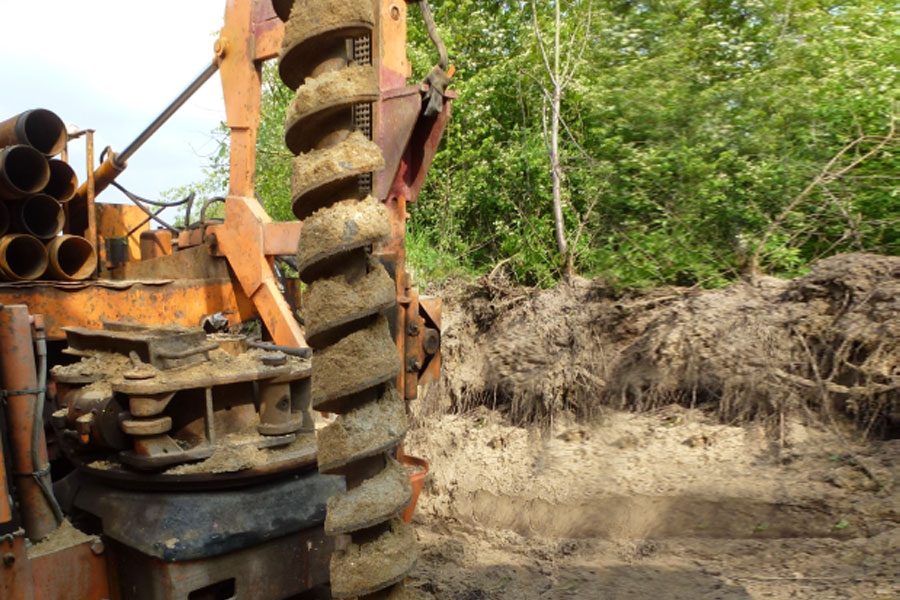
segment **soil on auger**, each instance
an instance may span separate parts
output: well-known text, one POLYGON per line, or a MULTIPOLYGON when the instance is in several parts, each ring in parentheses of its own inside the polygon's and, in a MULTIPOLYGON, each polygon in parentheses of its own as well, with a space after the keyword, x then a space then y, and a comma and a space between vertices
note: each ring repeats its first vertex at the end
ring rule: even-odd
POLYGON ((808 275, 790 281, 770 278, 717 290, 670 289, 613 295, 600 281, 582 281, 548 291, 522 290, 495 279, 444 287, 443 382, 421 392, 405 448, 430 460, 431 468, 413 521, 423 550, 411 586, 423 596, 443 600, 571 598, 576 599, 900 599, 900 439, 900 258, 858 254, 835 257, 816 263, 808 275))

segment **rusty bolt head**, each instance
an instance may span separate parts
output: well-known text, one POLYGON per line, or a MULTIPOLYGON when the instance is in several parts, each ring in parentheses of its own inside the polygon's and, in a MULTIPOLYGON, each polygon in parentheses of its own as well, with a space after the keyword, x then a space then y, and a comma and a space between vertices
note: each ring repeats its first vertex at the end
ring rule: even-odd
POLYGON ((421 366, 417 358, 410 358, 407 365, 407 371, 413 373, 420 371, 421 366))
POLYGON ((4 553, 2 560, 5 567, 11 567, 14 563, 16 558, 13 553, 4 553))
POLYGON ((412 321, 407 324, 407 332, 409 336, 418 336, 420 332, 420 328, 417 322, 412 321))
POLYGON ((427 354, 434 354, 438 352, 440 348, 440 332, 431 328, 427 328, 422 342, 422 347, 427 354))
POLYGON ((101 539, 97 539, 91 544, 90 549, 93 554, 99 556, 105 551, 105 547, 101 539))

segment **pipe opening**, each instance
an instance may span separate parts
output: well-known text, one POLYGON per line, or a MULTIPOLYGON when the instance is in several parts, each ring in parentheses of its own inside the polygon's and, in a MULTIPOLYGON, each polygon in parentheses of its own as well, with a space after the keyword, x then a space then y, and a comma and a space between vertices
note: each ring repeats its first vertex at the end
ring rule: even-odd
POLYGON ((0 157, 0 170, 13 189, 11 191, 21 196, 38 192, 46 186, 50 177, 50 170, 46 158, 36 149, 23 145, 16 145, 6 149, 0 157))
POLYGON ((26 232, 38 238, 49 239, 57 235, 62 229, 65 223, 65 215, 61 204, 52 197, 45 194, 39 194, 25 200, 20 204, 19 213, 21 223, 26 232))
POLYGON ((25 235, 14 235, 4 247, 0 247, 3 253, 0 259, 5 265, 5 270, 16 280, 31 280, 36 279, 42 275, 48 266, 48 257, 47 252, 42 243, 33 237, 25 235))
POLYGON ((57 159, 52 159, 48 161, 50 173, 49 181, 42 192, 51 196, 60 202, 67 202, 74 196, 77 189, 78 183, 77 175, 70 165, 64 161, 57 159))
POLYGON ((65 146, 67 139, 65 124, 55 113, 45 109, 36 109, 23 114, 22 130, 24 134, 25 141, 46 156, 52 156, 61 152, 65 146))
POLYGON ((51 262, 59 271, 58 275, 73 280, 81 280, 89 278, 95 270, 97 261, 95 249, 89 241, 79 236, 62 236, 59 241, 55 240, 50 244, 51 262))

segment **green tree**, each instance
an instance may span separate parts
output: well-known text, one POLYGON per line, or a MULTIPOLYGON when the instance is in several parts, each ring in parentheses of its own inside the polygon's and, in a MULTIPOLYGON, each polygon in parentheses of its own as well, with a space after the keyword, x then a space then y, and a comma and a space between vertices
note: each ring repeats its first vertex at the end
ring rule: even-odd
MULTIPOLYGON (((814 259, 844 250, 900 253, 900 202, 895 114, 900 96, 898 81, 900 14, 889 0, 560 0, 561 56, 578 59, 551 112, 559 125, 557 168, 546 148, 543 124, 548 91, 554 90, 534 27, 548 35, 556 30, 556 3, 548 0, 520 1, 432 0, 436 19, 457 70, 451 86, 459 95, 445 138, 409 225, 409 260, 429 277, 460 271, 484 273, 500 263, 517 282, 549 286, 563 275, 553 211, 553 173, 558 174, 559 205, 574 270, 588 276, 601 275, 621 285, 715 285, 753 273, 794 274, 814 259)), ((290 157, 282 143, 282 123, 290 95, 267 66, 257 168, 258 191, 267 210, 277 219, 291 219, 288 185, 290 157)), ((417 11, 411 11, 409 50, 415 78, 422 80, 437 60, 417 11)), ((225 145, 206 174, 205 190, 221 185, 228 159, 225 145)))

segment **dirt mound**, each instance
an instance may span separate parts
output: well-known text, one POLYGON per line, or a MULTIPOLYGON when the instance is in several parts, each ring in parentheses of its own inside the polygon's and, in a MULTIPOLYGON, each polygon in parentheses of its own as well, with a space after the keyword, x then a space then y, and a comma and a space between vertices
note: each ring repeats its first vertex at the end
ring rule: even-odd
POLYGON ((900 258, 850 253, 815 262, 809 275, 792 280, 766 278, 717 290, 671 289, 614 297, 599 283, 581 280, 549 291, 522 291, 484 281, 452 291, 446 299, 443 338, 444 381, 427 395, 421 414, 467 409, 479 404, 506 410, 514 422, 548 420, 563 412, 585 418, 598 413, 601 407, 647 410, 673 403, 715 410, 724 421, 733 422, 769 417, 783 438, 786 414, 831 420, 847 414, 867 433, 896 437, 900 412, 900 258))

